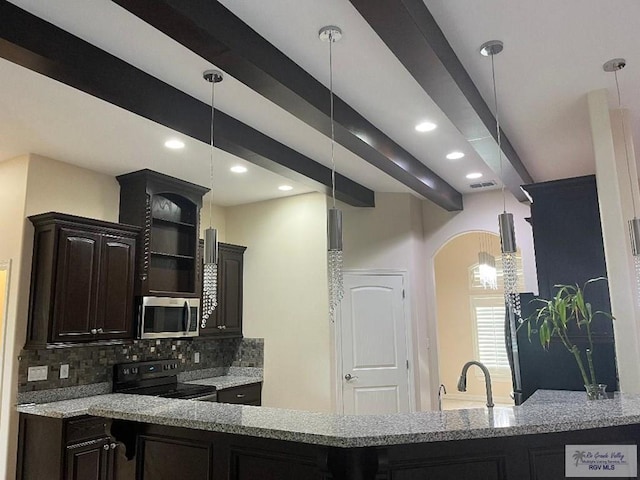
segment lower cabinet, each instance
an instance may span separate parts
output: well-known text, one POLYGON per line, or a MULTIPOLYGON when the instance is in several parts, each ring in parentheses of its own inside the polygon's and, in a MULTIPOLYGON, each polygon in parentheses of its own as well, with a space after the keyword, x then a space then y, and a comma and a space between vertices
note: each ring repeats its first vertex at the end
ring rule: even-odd
POLYGON ((115 480, 114 469, 114 456, 112 452, 116 445, 109 436, 75 444, 66 445, 66 480, 115 480))
POLYGON ((221 403, 241 404, 257 406, 261 406, 261 395, 262 383, 253 383, 255 384, 244 385, 236 387, 233 387, 217 390, 217 401, 221 403))
POLYGON ((107 434, 107 421, 101 418, 85 416, 63 419, 21 414, 20 424, 17 479, 25 480, 116 480, 116 457, 119 447, 113 438, 107 434))

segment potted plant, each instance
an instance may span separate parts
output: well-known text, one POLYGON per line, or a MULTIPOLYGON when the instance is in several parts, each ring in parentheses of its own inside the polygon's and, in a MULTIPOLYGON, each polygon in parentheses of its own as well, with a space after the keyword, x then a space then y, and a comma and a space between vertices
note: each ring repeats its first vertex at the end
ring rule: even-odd
POLYGON ((597 382, 593 360, 593 353, 594 347, 592 335, 592 323, 596 318, 602 316, 613 320, 612 314, 600 311, 593 311, 590 303, 585 300, 585 290, 589 284, 607 279, 603 277, 598 277, 587 281, 582 288, 577 285, 554 285, 558 290, 550 300, 538 299, 532 301, 542 303, 531 316, 526 319, 528 334, 530 341, 533 332, 532 324, 537 326, 540 343, 547 350, 553 337, 558 338, 567 350, 573 355, 581 373, 588 399, 604 398, 604 391, 607 387, 597 382), (580 330, 585 329, 589 347, 583 353, 571 337, 570 327, 573 323, 580 330))

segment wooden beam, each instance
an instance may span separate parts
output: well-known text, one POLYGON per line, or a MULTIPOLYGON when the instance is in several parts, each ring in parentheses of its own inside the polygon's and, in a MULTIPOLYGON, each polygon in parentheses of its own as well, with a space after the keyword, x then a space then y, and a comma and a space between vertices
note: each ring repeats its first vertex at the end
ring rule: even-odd
MULTIPOLYGON (((480 94, 433 17, 422 0, 349 0, 426 92, 465 137, 496 174, 500 174, 495 117, 480 94)), ((532 178, 507 137, 501 129, 501 142, 504 161, 502 182, 521 201, 527 200, 519 185, 533 183, 532 178)))
MULTIPOLYGON (((210 106, 163 82, 108 53, 21 9, 5 0, 0 0, 0 57, 37 72, 141 116, 206 143, 210 142, 210 106)), ((216 147, 327 194, 331 194, 331 170, 222 112, 216 113, 216 147)), ((336 198, 353 206, 368 207, 374 206, 374 192, 342 175, 336 175, 336 198)))
MULTIPOLYGON (((329 90, 217 1, 213 0, 113 0, 113 1, 234 77, 325 135, 330 135, 329 90)), ((417 159, 369 122, 341 99, 336 97, 334 111, 336 126, 336 141, 349 150, 418 193, 450 211, 462 210, 462 195, 417 159)))

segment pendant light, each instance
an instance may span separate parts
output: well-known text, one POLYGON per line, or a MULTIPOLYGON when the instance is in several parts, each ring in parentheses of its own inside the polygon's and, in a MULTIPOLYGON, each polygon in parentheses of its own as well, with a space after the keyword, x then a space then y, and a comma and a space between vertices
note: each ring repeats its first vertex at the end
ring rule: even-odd
POLYGON ((481 55, 491 57, 492 79, 496 125, 496 133, 498 149, 500 176, 502 183, 503 213, 498 215, 499 230, 501 245, 504 292, 506 305, 510 313, 514 314, 517 318, 521 318, 520 300, 517 287, 517 270, 516 255, 517 251, 513 215, 506 211, 506 197, 504 184, 500 125, 494 61, 494 56, 500 53, 503 49, 503 41, 493 40, 484 43, 480 48, 481 55))
POLYGON ((210 145, 210 182, 209 205, 209 227, 205 230, 204 249, 204 263, 202 305, 201 328, 205 328, 208 320, 217 306, 217 278, 218 244, 217 231, 212 225, 213 197, 214 145, 215 89, 215 85, 223 80, 222 72, 215 70, 206 70, 203 74, 203 78, 207 81, 211 83, 211 112, 210 145))
POLYGON ((636 287, 640 292, 640 220, 637 216, 636 201, 634 194, 633 181, 633 176, 631 172, 630 156, 627 143, 626 129, 622 111, 621 96, 617 73, 626 66, 626 60, 622 58, 616 58, 606 62, 603 66, 604 71, 614 73, 617 92, 618 108, 620 115, 620 121, 623 137, 623 141, 625 149, 625 156, 631 194, 633 213, 633 218, 628 221, 628 225, 631 244, 632 254, 634 258, 636 282, 636 287))
POLYGON ((484 289, 490 289, 494 290, 498 288, 497 281, 497 273, 495 259, 494 255, 492 255, 491 241, 487 232, 479 233, 480 237, 480 250, 478 254, 478 261, 479 281, 484 289))
POLYGON ((342 30, 335 26, 326 26, 319 30, 319 37, 321 41, 328 42, 329 46, 329 69, 331 138, 331 174, 332 196, 332 205, 329 209, 327 217, 328 221, 327 227, 328 231, 328 277, 329 299, 329 311, 331 319, 335 320, 336 310, 344 294, 343 283, 343 250, 342 227, 342 211, 336 208, 335 187, 335 158, 334 153, 335 147, 334 105, 333 82, 333 71, 332 44, 342 38, 342 30))

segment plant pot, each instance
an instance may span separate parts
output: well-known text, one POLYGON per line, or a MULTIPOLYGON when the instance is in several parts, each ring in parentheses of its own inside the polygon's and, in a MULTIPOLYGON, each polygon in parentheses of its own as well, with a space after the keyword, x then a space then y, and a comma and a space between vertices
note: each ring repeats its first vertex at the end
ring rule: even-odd
POLYGON ((606 390, 607 384, 595 384, 593 385, 584 385, 587 395, 587 400, 593 400, 606 399, 607 397, 606 390))

